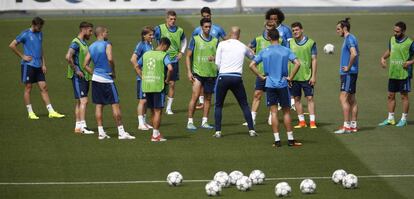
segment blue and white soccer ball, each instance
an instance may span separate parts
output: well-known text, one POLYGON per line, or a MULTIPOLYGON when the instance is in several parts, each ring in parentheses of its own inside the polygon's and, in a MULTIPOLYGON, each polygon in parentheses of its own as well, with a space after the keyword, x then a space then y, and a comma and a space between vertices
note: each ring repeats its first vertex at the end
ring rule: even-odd
POLYGON ((205 190, 208 196, 216 196, 220 195, 221 191, 222 191, 222 187, 221 187, 219 182, 214 180, 213 180, 209 182, 208 182, 205 187, 205 190))
POLYGON ((260 170, 254 170, 250 173, 249 177, 254 185, 261 184, 263 184, 265 180, 265 174, 260 170))
POLYGON ((174 171, 170 173, 169 173, 167 177, 167 183, 171 186, 178 186, 182 183, 183 179, 183 177, 178 171, 174 171))
POLYGON ((333 54, 334 52, 334 45, 329 43, 327 44, 323 47, 323 50, 326 55, 327 54, 333 54))
POLYGON ((220 186, 223 187, 229 187, 230 185, 230 181, 229 176, 226 172, 222 171, 220 171, 216 173, 213 179, 218 182, 219 182, 220 186))
POLYGON ((349 189, 353 189, 358 187, 358 180, 357 176, 356 176, 353 174, 349 174, 345 176, 342 180, 342 184, 344 188, 349 189))
POLYGON ((250 178, 246 176, 243 176, 236 181, 236 186, 238 190, 243 191, 248 191, 252 186, 252 182, 250 178))
POLYGON ((347 172, 346 171, 342 169, 339 169, 335 171, 334 172, 332 175, 332 181, 336 184, 341 183, 343 179, 347 174, 347 172))
POLYGON ((311 179, 305 179, 301 182, 300 187, 300 189, 302 193, 306 194, 310 194, 314 193, 316 189, 316 185, 314 181, 311 179))
POLYGON ((229 174, 229 178, 230 184, 235 185, 238 179, 242 177, 243 176, 245 175, 240 171, 236 170, 234 171, 233 171, 229 174))
POLYGON ((282 182, 278 183, 275 187, 275 192, 276 196, 280 197, 284 197, 289 195, 291 192, 292 191, 290 185, 286 182, 282 182))

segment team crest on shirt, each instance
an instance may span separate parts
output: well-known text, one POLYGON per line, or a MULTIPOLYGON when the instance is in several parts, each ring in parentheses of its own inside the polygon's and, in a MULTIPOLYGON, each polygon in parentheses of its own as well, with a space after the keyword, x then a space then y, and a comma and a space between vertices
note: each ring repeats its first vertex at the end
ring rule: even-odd
POLYGON ((147 66, 149 70, 154 70, 155 68, 155 63, 156 65, 155 61, 156 62, 154 58, 149 58, 148 63, 147 61, 147 66))

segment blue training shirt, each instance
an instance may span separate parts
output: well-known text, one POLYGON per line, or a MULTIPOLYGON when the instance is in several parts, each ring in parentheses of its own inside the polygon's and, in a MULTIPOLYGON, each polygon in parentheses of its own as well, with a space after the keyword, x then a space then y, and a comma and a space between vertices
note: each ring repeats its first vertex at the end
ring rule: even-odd
POLYGON ((91 60, 93 61, 94 65, 94 69, 93 74, 104 78, 108 80, 112 80, 111 74, 112 72, 112 68, 111 68, 107 57, 106 50, 107 46, 112 44, 110 42, 102 40, 98 40, 93 43, 89 48, 89 52, 91 56, 91 60))
POLYGON ((43 33, 41 32, 34 32, 29 28, 20 33, 16 38, 17 43, 23 43, 24 55, 33 57, 31 58, 33 59, 29 62, 22 60, 21 61, 22 64, 26 64, 33 67, 38 68, 42 67, 42 47, 43 33))
MULTIPOLYGON (((144 53, 148 51, 153 50, 153 48, 151 44, 151 43, 144 41, 140 41, 136 46, 134 50, 134 54, 138 55, 137 56, 137 61, 142 57, 144 53)), ((136 78, 137 80, 141 80, 140 76, 138 74, 136 78)))
POLYGON ((340 61, 340 75, 344 75, 349 73, 352 74, 356 74, 358 73, 359 61, 359 53, 358 42, 355 36, 351 34, 348 34, 344 39, 344 41, 342 47, 340 61), (356 49, 357 55, 353 64, 349 70, 348 72, 344 72, 342 69, 343 66, 348 66, 350 60, 350 56, 351 54, 350 50, 353 46, 356 49))
POLYGON ((280 24, 276 29, 278 30, 280 38, 282 38, 282 45, 286 47, 288 42, 288 40, 292 38, 292 34, 291 29, 287 26, 283 24, 280 24))
MULTIPOLYGON (((83 63, 79 63, 79 51, 80 47, 76 42, 72 42, 69 47, 70 48, 74 50, 73 58, 75 66, 80 70, 80 64, 84 64, 83 63)), ((77 38, 82 44, 87 45, 86 41, 82 40, 78 38, 77 38)))
POLYGON ((290 49, 280 45, 271 45, 261 51, 256 57, 255 55, 254 61, 258 64, 263 62, 265 77, 266 75, 266 79, 265 88, 284 88, 288 86, 287 78, 289 74, 288 73, 288 62, 296 60, 296 56, 290 49))
MULTIPOLYGON (((210 30, 210 35, 218 39, 219 40, 224 40, 226 34, 223 28, 218 25, 214 24, 212 24, 212 26, 210 30)), ((203 33, 202 29, 200 25, 199 27, 195 28, 193 32, 192 31, 192 36, 195 36, 203 33)))

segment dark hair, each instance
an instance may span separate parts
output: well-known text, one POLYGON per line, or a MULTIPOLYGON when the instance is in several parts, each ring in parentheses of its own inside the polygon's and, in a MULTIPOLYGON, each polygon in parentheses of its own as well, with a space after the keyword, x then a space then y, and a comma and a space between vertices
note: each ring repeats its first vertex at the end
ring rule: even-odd
POLYGON ((43 25, 44 24, 44 20, 42 18, 38 17, 34 17, 32 20, 32 25, 43 25))
POLYGON ((211 23, 211 19, 206 18, 202 18, 200 21, 200 26, 203 26, 205 22, 206 23, 211 23))
POLYGON ((279 40, 279 36, 280 38, 278 30, 274 29, 270 29, 272 30, 268 30, 267 35, 270 39, 272 41, 274 41, 279 40))
POLYGON ((208 7, 203 7, 200 11, 201 14, 206 13, 210 14, 211 16, 211 9, 208 7))
POLYGON ((397 21, 399 22, 395 23, 395 27, 396 26, 400 28, 402 32, 405 32, 406 28, 406 24, 402 21, 397 21))
POLYGON ((349 30, 350 32, 351 26, 349 20, 351 19, 348 17, 343 20, 338 21, 337 25, 338 24, 340 24, 341 28, 342 28, 346 27, 348 32, 349 30))
POLYGON ((301 29, 303 29, 303 27, 301 23, 299 22, 295 22, 291 24, 291 28, 298 27, 301 29))
POLYGON ((79 29, 88 28, 93 28, 93 24, 92 24, 88 22, 83 21, 83 22, 80 23, 79 28, 79 29))
POLYGON ((170 40, 166 37, 162 37, 160 40, 159 45, 166 45, 167 47, 168 48, 169 48, 171 44, 170 40))
POLYGON ((173 10, 168 10, 166 13, 167 16, 176 16, 176 12, 173 10))
POLYGON ((283 12, 278 8, 272 8, 268 10, 265 15, 265 19, 268 20, 269 20, 271 15, 277 15, 278 20, 281 24, 284 21, 285 17, 283 12))
POLYGON ((141 34, 141 40, 144 41, 144 36, 151 32, 154 32, 154 30, 152 26, 146 26, 142 29, 141 34))

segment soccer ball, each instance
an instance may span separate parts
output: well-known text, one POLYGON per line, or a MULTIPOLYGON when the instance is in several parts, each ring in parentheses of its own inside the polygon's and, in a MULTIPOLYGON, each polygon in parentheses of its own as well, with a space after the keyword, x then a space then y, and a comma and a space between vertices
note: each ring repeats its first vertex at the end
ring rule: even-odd
POLYGON ((332 181, 337 184, 341 182, 342 182, 342 180, 347 174, 347 172, 345 170, 341 169, 337 170, 332 174, 332 181))
POLYGON ((302 193, 306 194, 310 194, 315 192, 316 188, 316 186, 315 182, 311 179, 306 179, 302 181, 300 185, 300 189, 302 193))
POLYGON ((230 184, 235 185, 238 179, 242 177, 243 176, 245 175, 240 171, 236 170, 237 171, 233 171, 229 174, 229 178, 230 184))
POLYGON ((251 188, 252 184, 252 182, 247 176, 243 176, 236 181, 236 186, 238 190, 243 191, 247 191, 251 188))
POLYGON ((183 179, 183 177, 178 171, 174 171, 170 173, 169 173, 167 177, 167 183, 171 186, 178 186, 182 183, 183 179))
POLYGON ((229 176, 226 172, 222 171, 220 171, 216 173, 214 177, 214 180, 219 182, 220 186, 223 187, 228 187, 230 184, 229 176))
POLYGON ((263 184, 265 179, 265 174, 260 170, 254 170, 250 173, 249 178, 251 179, 252 183, 256 185, 259 184, 263 184))
POLYGON ((213 180, 209 182, 208 182, 205 187, 206 192, 208 196, 216 196, 220 195, 220 194, 222 190, 222 189, 219 182, 214 180, 213 180))
POLYGON ((327 54, 333 54, 334 52, 334 45, 329 43, 325 45, 323 49, 326 55, 327 54))
POLYGON ((284 197, 289 195, 291 193, 291 189, 290 185, 286 182, 282 182, 278 183, 275 187, 275 192, 276 196, 280 197, 284 197))
POLYGON ((342 184, 344 188, 349 189, 353 189, 357 187, 358 185, 358 180, 357 176, 356 176, 353 174, 349 174, 345 176, 342 180, 342 184))

